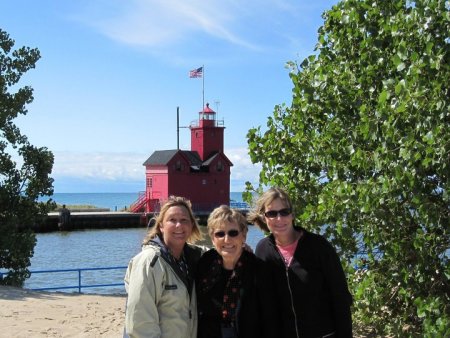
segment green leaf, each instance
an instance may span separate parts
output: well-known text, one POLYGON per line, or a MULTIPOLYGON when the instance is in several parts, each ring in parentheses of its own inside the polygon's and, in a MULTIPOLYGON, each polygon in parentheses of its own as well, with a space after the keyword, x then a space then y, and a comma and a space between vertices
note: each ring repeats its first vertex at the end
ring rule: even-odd
POLYGON ((388 97, 388 92, 386 91, 382 91, 380 95, 379 94, 378 102, 380 105, 384 105, 382 104, 386 103, 386 101, 388 97))

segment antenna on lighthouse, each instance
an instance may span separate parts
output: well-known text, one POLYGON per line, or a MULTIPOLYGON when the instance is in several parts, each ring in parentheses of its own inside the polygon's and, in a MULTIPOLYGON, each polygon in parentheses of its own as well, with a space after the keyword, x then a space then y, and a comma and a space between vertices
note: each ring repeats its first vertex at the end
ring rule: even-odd
POLYGON ((220 104, 220 101, 219 100, 215 100, 214 103, 216 107, 216 113, 218 113, 220 104))
POLYGON ((180 134, 179 132, 180 128, 189 128, 189 126, 180 126, 179 123, 179 106, 177 106, 177 150, 181 149, 180 148, 179 143, 179 134, 180 134))
POLYGON ((179 127, 180 129, 179 124, 179 108, 177 105, 177 150, 181 149, 179 147, 179 127))

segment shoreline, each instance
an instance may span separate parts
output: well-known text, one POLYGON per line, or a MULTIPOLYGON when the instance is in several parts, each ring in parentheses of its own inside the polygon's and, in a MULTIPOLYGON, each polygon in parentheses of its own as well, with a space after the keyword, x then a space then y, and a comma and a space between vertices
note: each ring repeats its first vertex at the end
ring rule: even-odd
POLYGON ((126 295, 120 294, 114 295, 70 293, 38 291, 7 286, 0 286, 0 337, 96 337, 100 336, 111 337, 121 337, 123 333, 126 295))

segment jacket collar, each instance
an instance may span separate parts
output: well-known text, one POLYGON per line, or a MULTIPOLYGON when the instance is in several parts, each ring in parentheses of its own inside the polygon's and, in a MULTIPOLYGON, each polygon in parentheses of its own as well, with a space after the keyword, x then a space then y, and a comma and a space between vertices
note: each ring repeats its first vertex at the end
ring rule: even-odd
MULTIPOLYGON (((301 241, 308 233, 309 232, 302 227, 298 226, 294 226, 294 230, 298 232, 303 231, 303 236, 298 240, 301 241)), ((269 243, 274 246, 276 246, 275 238, 273 234, 274 233, 269 233, 271 234, 266 237, 269 239, 269 243)))
POLYGON ((169 249, 158 235, 155 238, 150 241, 151 244, 158 247, 160 252, 161 257, 169 264, 175 273, 179 278, 185 285, 188 290, 190 295, 191 295, 193 283, 192 269, 191 266, 187 260, 189 255, 186 255, 189 246, 185 243, 183 250, 182 259, 184 259, 186 264, 188 268, 187 274, 183 273, 175 257, 171 254, 169 249))

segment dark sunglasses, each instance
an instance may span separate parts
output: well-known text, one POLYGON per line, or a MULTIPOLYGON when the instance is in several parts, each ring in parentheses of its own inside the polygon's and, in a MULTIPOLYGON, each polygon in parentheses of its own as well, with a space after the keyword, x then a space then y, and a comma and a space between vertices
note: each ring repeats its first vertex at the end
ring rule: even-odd
POLYGON ((283 208, 285 209, 277 210, 271 210, 264 213, 264 215, 268 218, 276 218, 279 214, 282 218, 283 217, 287 216, 291 214, 291 210, 288 208, 283 208))
POLYGON ((238 230, 230 230, 226 233, 225 231, 218 231, 214 233, 214 236, 217 238, 224 238, 227 233, 228 237, 237 237, 239 235, 240 231, 238 230))

